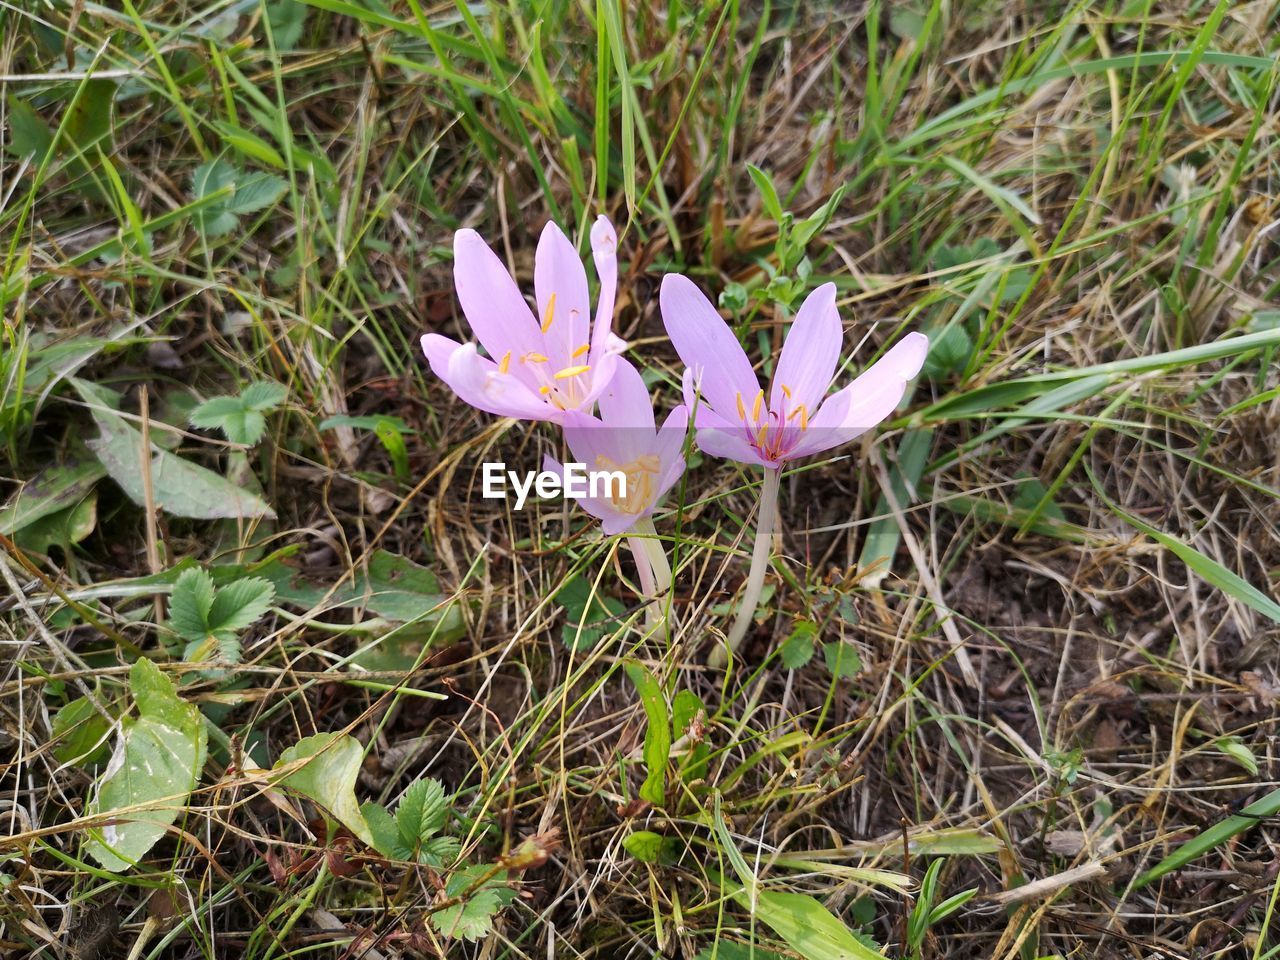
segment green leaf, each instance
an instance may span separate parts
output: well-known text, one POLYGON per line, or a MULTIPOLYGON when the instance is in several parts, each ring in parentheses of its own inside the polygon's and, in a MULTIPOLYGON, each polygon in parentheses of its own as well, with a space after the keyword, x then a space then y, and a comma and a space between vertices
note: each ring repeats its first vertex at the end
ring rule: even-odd
POLYGON ((249 384, 239 396, 217 396, 204 401, 190 412, 189 421, 192 425, 204 429, 220 429, 230 442, 248 445, 256 444, 265 432, 266 422, 263 415, 275 409, 287 396, 287 389, 278 383, 262 381, 249 384))
POLYGON ((274 586, 267 580, 260 578, 247 578, 233 582, 218 590, 208 614, 209 633, 220 638, 234 635, 255 622, 267 612, 275 595, 274 586))
POLYGON ((481 888, 464 903, 439 911, 431 916, 432 923, 443 936, 450 938, 461 938, 471 941, 477 941, 488 935, 492 928, 493 917, 499 912, 503 905, 496 891, 488 888, 481 888))
POLYGON ((446 836, 438 836, 425 841, 418 850, 418 860, 422 863, 437 869, 443 868, 456 861, 461 851, 461 843, 457 838, 446 836))
POLYGON ((962 325, 953 323, 944 327, 940 334, 931 334, 929 348, 923 371, 927 378, 936 380, 962 371, 973 352, 974 343, 972 338, 962 325))
POLYGON ((857 651, 849 644, 842 641, 835 641, 823 644, 824 659, 828 670, 837 678, 848 679, 856 677, 861 669, 861 662, 857 651))
POLYGON ((11 95, 7 98, 9 128, 8 135, 5 139, 5 151, 19 158, 31 156, 35 165, 39 166, 54 145, 54 132, 29 103, 11 95))
POLYGON ((764 209, 777 224, 782 221, 784 212, 775 186, 770 175, 760 168, 748 163, 746 165, 747 171, 760 193, 764 209))
POLYGON ((579 651, 593 648, 624 613, 625 607, 616 599, 604 596, 597 591, 592 595, 593 588, 591 581, 578 575, 569 579, 556 594, 555 599, 564 606, 567 617, 561 633, 561 639, 570 650, 579 651))
POLYGON ((413 620, 424 612, 424 599, 438 597, 439 581, 433 572, 405 557, 380 550, 374 554, 369 563, 367 578, 361 581, 362 585, 353 591, 352 596, 360 599, 373 611, 381 616, 402 622, 413 620))
POLYGON ((219 396, 205 401, 191 411, 189 422, 194 426, 204 429, 220 429, 228 440, 234 443, 253 445, 261 438, 267 424, 262 414, 247 407, 239 397, 219 396))
MULTIPOLYGON (((107 78, 93 78, 85 81, 63 125, 65 143, 87 154, 91 147, 110 135, 112 128, 111 111, 117 87, 115 81, 107 78)), ((109 144, 103 145, 104 153, 111 153, 109 144)))
MULTIPOLYGON (((1048 495, 1048 490, 1037 477, 1031 476, 1020 480, 1012 504, 1015 510, 1022 511, 1028 515, 1037 510, 1048 495)), ((1043 517, 1056 524, 1064 524, 1068 522, 1062 507, 1052 500, 1048 500, 1043 508, 1038 510, 1038 517, 1043 517)))
MULTIPOLYGON (((484 937, 491 931, 493 917, 514 898, 515 894, 501 882, 506 874, 500 874, 498 878, 485 883, 461 904, 431 914, 431 923, 442 935, 452 938, 461 938, 474 941, 484 937)), ((472 866, 455 871, 446 883, 445 894, 449 898, 461 896, 491 869, 484 866, 472 866)))
POLYGON ((47 553, 51 546, 58 546, 65 550, 87 538, 95 529, 97 521, 97 491, 90 491, 78 504, 39 519, 14 535, 13 540, 22 548, 30 552, 47 553))
POLYGON ((448 802, 441 782, 431 778, 424 778, 416 781, 407 788, 401 799, 396 811, 395 820, 403 843, 411 850, 417 849, 422 843, 429 839, 443 827, 448 811, 448 802))
POLYGON ((757 887, 753 895, 740 885, 727 885, 733 898, 742 906, 753 913, 755 918, 769 927, 794 951, 807 960, 884 960, 884 955, 850 930, 815 897, 805 894, 779 892, 757 887))
MULTIPOLYGON (((698 696, 689 689, 680 689, 673 698, 671 727, 675 738, 683 737, 690 733, 691 726, 701 713, 705 718, 705 706, 698 696)), ((699 742, 692 746, 680 764, 682 779, 688 782, 705 778, 710 754, 710 746, 705 742, 699 742)))
POLYGON ((283 170, 287 165, 284 158, 274 146, 256 134, 237 125, 223 121, 215 120, 211 122, 229 148, 245 157, 283 170))
POLYGON ((802 667, 811 660, 815 651, 815 638, 818 632, 818 626, 810 620, 800 620, 794 624, 790 633, 780 648, 780 656, 785 668, 792 670, 802 667))
POLYGON ((209 634, 209 615, 214 602, 215 590, 211 576, 204 569, 194 568, 183 572, 174 585, 170 600, 170 627, 181 636, 192 641, 204 640, 209 634))
MULTIPOLYGON (((152 442, 150 452, 150 469, 154 502, 166 512, 176 516, 204 519, 275 517, 274 511, 258 497, 236 486, 214 472, 198 466, 162 449, 152 442)), ((114 410, 108 394, 96 385, 74 378, 70 381, 89 405, 100 432, 99 438, 87 442, 112 478, 136 504, 143 505, 146 501, 143 479, 142 435, 114 410)))
POLYGON ((373 801, 368 801, 360 806, 360 811, 369 829, 372 839, 372 846, 385 857, 398 860, 409 860, 413 853, 404 847, 396 821, 384 806, 373 801))
POLYGON ((61 764, 91 765, 103 761, 111 751, 106 738, 110 726, 107 720, 93 705, 87 697, 79 697, 65 704, 54 716, 51 726, 54 758, 61 764))
MULTIPOLYGON (((193 176, 193 195, 196 201, 204 200, 222 189, 232 187, 236 172, 234 166, 222 159, 213 159, 199 166, 193 176)), ((234 229, 238 221, 235 215, 227 211, 225 199, 212 203, 196 211, 194 219, 198 230, 207 238, 219 236, 234 229)))
POLYGON ((204 200, 223 190, 229 190, 228 194, 195 212, 196 226, 206 238, 213 238, 229 232, 237 227, 239 215, 263 209, 272 205, 281 197, 287 188, 285 181, 276 175, 264 173, 246 173, 225 160, 218 158, 206 162, 197 168, 193 176, 193 195, 196 200, 204 200))
POLYGON ((130 684, 139 718, 123 724, 120 738, 87 811, 89 816, 113 821, 90 830, 87 852, 111 872, 120 872, 137 863, 163 835, 183 810, 204 763, 208 736, 200 710, 178 697, 174 685, 146 658, 135 663, 130 673, 130 684))
POLYGON ((359 416, 347 415, 338 415, 327 417, 317 425, 317 429, 322 431, 334 429, 340 427, 349 427, 359 429, 377 430, 382 427, 388 427, 403 435, 408 435, 414 432, 402 418, 380 414, 359 416))
POLYGON ((793 241, 799 252, 803 252, 808 243, 827 225, 837 209, 843 197, 845 190, 845 184, 837 188, 823 205, 809 216, 796 224, 793 230, 793 241))
POLYGON ((307 797, 329 812, 340 823, 369 846, 377 848, 373 836, 355 796, 355 787, 363 758, 363 747, 354 737, 340 733, 322 733, 305 738, 283 752, 271 769, 279 771, 303 764, 276 781, 277 785, 291 789, 307 797))
POLYGON ((300 40, 309 8, 306 4, 297 0, 272 0, 265 5, 273 39, 277 50, 293 50, 300 40))
POLYGON ((647 721, 643 751, 647 774, 646 778, 638 792, 641 799, 660 807, 665 803, 665 776, 672 742, 671 729, 667 707, 661 686, 651 673, 635 661, 624 664, 625 671, 640 696, 647 721))
POLYGON ((9 537, 42 519, 69 509, 86 500, 99 479, 106 475, 106 471, 97 460, 84 460, 47 468, 21 487, 0 510, 0 532, 9 537))
POLYGON ((653 864, 673 864, 678 861, 684 846, 677 838, 664 836, 651 831, 640 830, 630 833, 623 841, 623 848, 636 859, 642 862, 653 864))
POLYGON ((238 175, 234 185, 234 193, 225 203, 225 208, 235 214, 254 212, 271 206, 287 191, 287 182, 278 176, 265 173, 257 173, 246 175, 238 175))
POLYGON ((1123 520, 1154 539, 1173 553, 1192 571, 1216 588, 1276 622, 1280 622, 1280 604, 1232 571, 1188 544, 1153 527, 1125 512, 1108 500, 1108 504, 1112 511, 1123 520))
POLYGON ((1259 774, 1259 769, 1257 760, 1252 750, 1236 735, 1219 738, 1214 745, 1233 761, 1255 777, 1259 774))
POLYGON ((1198 835, 1187 841, 1153 867, 1139 876, 1129 889, 1137 890, 1194 860, 1268 819, 1280 815, 1280 789, 1276 789, 1241 809, 1237 815, 1231 816, 1208 828, 1198 835))
POLYGON ((773 950, 764 948, 756 944, 749 944, 720 938, 711 946, 705 947, 696 955, 695 960, 789 960, 785 955, 773 950))
POLYGON ((273 381, 256 381, 247 385, 241 393, 240 398, 247 407, 264 413, 272 411, 285 402, 288 396, 288 388, 281 384, 273 381))

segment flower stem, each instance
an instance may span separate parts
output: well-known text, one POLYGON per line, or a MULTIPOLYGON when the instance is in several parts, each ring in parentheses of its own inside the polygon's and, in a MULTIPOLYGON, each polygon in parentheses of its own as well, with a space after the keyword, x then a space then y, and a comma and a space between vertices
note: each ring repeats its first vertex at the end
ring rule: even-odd
POLYGON ((664 598, 672 585, 672 572, 665 552, 650 519, 646 517, 636 522, 627 540, 636 565, 641 588, 646 598, 650 600, 646 613, 646 625, 652 629, 660 623, 665 609, 664 598))
POLYGON ((714 648, 708 659, 708 665, 719 670, 727 664, 728 655, 736 653, 754 617, 762 591, 771 553, 772 533, 776 518, 779 488, 780 468, 766 467, 759 501, 758 516, 751 566, 736 618, 728 635, 725 646, 714 648))

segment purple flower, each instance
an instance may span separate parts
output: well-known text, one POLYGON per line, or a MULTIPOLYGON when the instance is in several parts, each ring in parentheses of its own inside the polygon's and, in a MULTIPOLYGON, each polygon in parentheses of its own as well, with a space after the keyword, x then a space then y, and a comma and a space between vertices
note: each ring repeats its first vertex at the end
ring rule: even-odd
MULTIPOLYGON (((618 534, 634 530, 638 526, 651 535, 653 527, 645 521, 685 470, 685 462, 681 452, 688 422, 688 409, 682 405, 675 408, 657 428, 649 395, 640 375, 628 361, 618 359, 612 383, 600 398, 600 419, 578 411, 567 411, 563 420, 564 434, 571 454, 590 471, 621 472, 626 484, 598 485, 597 495, 578 498, 578 505, 601 521, 606 534, 618 534)), ((548 457, 544 467, 562 473, 564 467, 548 457)))
POLYGON ((549 222, 542 232, 535 257, 535 283, 538 317, 534 316, 511 275, 479 235, 469 228, 455 233, 455 286, 465 317, 488 357, 481 356, 473 343, 462 344, 437 334, 425 334, 420 342, 432 369, 466 403, 495 415, 562 423, 567 411, 590 411, 612 378, 625 343, 611 332, 616 285, 616 235, 610 222, 601 215, 591 229, 591 244, 601 292, 592 324, 587 277, 581 258, 558 226, 549 222))
POLYGON ((695 410, 698 446, 710 455, 776 468, 787 462, 838 447, 874 427, 891 414, 903 396, 907 382, 918 374, 928 351, 928 337, 918 332, 910 333, 846 387, 826 397, 842 352, 843 330, 835 302, 836 286, 828 282, 812 292, 800 307, 780 353, 767 397, 734 333, 699 289, 686 277, 674 274, 664 277, 660 296, 661 312, 668 335, 685 365, 684 386, 686 404, 695 410))

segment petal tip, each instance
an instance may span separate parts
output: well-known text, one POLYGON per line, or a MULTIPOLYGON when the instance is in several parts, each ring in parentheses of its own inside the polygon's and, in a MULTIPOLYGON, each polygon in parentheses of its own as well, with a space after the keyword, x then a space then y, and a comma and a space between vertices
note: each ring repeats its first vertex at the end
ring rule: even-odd
POLYGON ((598 254, 612 254, 616 252, 617 241, 615 229, 606 215, 600 214, 592 226, 590 233, 593 251, 598 254))
POLYGON ((903 338, 902 345, 903 356, 900 371, 904 379, 909 380, 914 378, 920 371, 927 357, 929 349, 929 338, 921 332, 913 331, 903 338))

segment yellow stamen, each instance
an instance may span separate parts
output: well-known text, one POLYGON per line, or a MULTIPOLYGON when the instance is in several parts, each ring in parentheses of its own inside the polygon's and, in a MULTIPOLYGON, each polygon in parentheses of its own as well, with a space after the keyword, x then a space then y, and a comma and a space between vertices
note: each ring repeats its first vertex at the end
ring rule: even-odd
POLYGON ((792 398, 792 394, 789 388, 784 384, 780 384, 780 388, 785 397, 789 400, 792 398))
POLYGON ((637 514, 648 508, 652 503, 656 492, 654 479, 661 469, 661 462, 658 456, 646 453, 630 463, 618 464, 602 454, 596 457, 596 467, 603 470, 622 472, 626 478, 624 491, 619 492, 615 489, 610 494, 610 501, 616 509, 629 514, 637 514))
POLYGON ((548 298, 547 306, 543 322, 541 326, 541 330, 543 334, 547 333, 551 327, 554 316, 554 311, 556 300, 556 295, 553 291, 548 298))
POLYGON ((802 404, 799 409, 801 414, 801 418, 800 427, 802 432, 807 430, 809 417, 807 407, 802 404))
POLYGON ((768 430, 768 424, 760 427, 756 438, 758 446, 762 448, 765 447, 768 430))
POLYGON ((590 369, 590 365, 578 365, 564 368, 558 371, 553 375, 554 379, 560 380, 572 378, 586 372, 590 369))
POLYGON ((526 362, 535 363, 542 363, 547 362, 549 358, 541 353, 532 352, 525 355, 522 359, 526 362))
POLYGON ((506 351, 498 365, 498 371, 503 374, 508 373, 511 356, 511 351, 506 351))
POLYGON ((545 396, 551 393, 551 387, 544 385, 539 388, 539 393, 545 396))
POLYGON ((571 353, 571 359, 575 359, 584 355, 590 351, 590 343, 585 343, 571 353))
POLYGON ((739 391, 736 395, 736 399, 737 409, 740 419, 744 421, 746 420, 746 412, 741 393, 739 391))
POLYGON ((760 390, 757 395, 753 403, 751 415, 752 420, 758 420, 759 418, 763 400, 763 390, 760 390))

